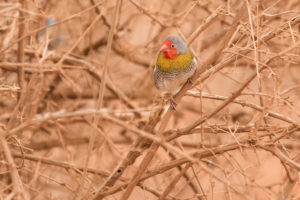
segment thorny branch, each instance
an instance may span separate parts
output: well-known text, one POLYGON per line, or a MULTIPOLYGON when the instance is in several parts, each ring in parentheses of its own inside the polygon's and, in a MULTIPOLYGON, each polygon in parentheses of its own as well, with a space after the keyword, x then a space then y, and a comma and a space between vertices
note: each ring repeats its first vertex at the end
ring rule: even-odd
POLYGON ((59 1, 54 4, 50 1, 16 1, 3 2, 0 7, 1 26, 0 31, 1 44, 0 57, 0 139, 1 199, 46 199, 55 195, 61 199, 170 199, 237 199, 247 199, 254 195, 261 199, 292 199, 298 197, 297 172, 299 172, 300 149, 299 75, 300 25, 299 4, 294 1, 241 1, 233 0, 222 3, 212 0, 206 2, 173 0, 159 1, 72 1, 59 1), (152 71, 160 44, 166 36, 175 34, 184 38, 199 64, 199 69, 190 82, 186 83, 174 98, 178 105, 176 111, 170 109, 169 104, 158 98, 152 82, 152 71), (274 179, 262 180, 266 174, 271 174, 274 179))

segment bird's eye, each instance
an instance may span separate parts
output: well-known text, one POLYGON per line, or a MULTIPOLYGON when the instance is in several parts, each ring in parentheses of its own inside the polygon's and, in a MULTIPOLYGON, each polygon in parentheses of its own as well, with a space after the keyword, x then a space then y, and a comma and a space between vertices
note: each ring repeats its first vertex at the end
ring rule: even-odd
POLYGON ((172 43, 171 48, 174 48, 176 46, 173 44, 172 43))

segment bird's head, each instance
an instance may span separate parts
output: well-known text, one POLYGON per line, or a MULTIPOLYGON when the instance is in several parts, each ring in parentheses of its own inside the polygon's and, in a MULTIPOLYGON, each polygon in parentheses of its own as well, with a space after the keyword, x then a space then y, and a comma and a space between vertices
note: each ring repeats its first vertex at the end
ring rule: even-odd
POLYGON ((162 45, 160 49, 160 53, 161 52, 163 57, 167 59, 172 59, 176 58, 177 55, 185 54, 187 51, 188 50, 186 45, 184 41, 178 37, 176 36, 168 36, 164 42, 163 41, 162 45))

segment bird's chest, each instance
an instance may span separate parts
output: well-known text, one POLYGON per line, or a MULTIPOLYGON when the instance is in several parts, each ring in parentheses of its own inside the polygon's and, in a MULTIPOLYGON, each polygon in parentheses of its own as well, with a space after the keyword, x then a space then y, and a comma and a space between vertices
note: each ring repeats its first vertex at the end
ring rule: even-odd
POLYGON ((171 73, 181 71, 185 69, 192 64, 193 60, 192 56, 189 51, 185 54, 179 55, 172 59, 164 58, 160 53, 157 59, 156 65, 161 71, 171 73))
POLYGON ((168 78, 164 78, 162 81, 160 89, 168 93, 175 94, 176 94, 181 87, 187 79, 187 74, 180 74, 173 77, 168 78))
POLYGON ((167 59, 163 58, 161 54, 158 57, 154 73, 154 79, 156 87, 161 90, 169 93, 173 94, 177 93, 180 88, 187 79, 192 76, 195 71, 196 67, 196 63, 195 59, 192 58, 191 54, 188 52, 185 54, 177 56, 175 59, 167 59))
POLYGON ((196 69, 196 64, 194 63, 192 63, 189 67, 184 70, 173 72, 164 72, 160 70, 160 69, 156 67, 154 73, 154 80, 156 87, 164 92, 170 93, 172 94, 176 94, 181 87, 186 81, 186 80, 192 76, 196 69))

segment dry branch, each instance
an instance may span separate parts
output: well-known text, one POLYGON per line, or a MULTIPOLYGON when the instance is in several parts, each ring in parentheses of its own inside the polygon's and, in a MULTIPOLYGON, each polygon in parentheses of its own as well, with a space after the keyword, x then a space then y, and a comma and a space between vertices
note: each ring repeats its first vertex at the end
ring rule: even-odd
POLYGON ((259 199, 293 199, 299 196, 298 178, 300 154, 299 70, 300 30, 299 3, 293 0, 279 1, 274 0, 266 1, 232 0, 224 2, 213 0, 203 2, 190 0, 118 1, 91 0, 87 1, 29 1, 13 0, 0 3, 1 26, 0 31, 0 133, 1 137, 0 154, 0 199, 48 199, 54 197, 60 199, 165 199, 169 200, 196 199, 248 199, 253 196, 259 199), (179 104, 176 111, 170 109, 168 102, 155 97, 152 73, 160 43, 169 35, 179 35, 185 40, 199 64, 199 68, 192 81, 185 84, 174 99, 179 104))
MULTIPOLYGON (((242 8, 237 15, 230 29, 224 37, 222 42, 222 46, 221 44, 218 49, 216 49, 212 56, 207 59, 207 60, 202 66, 195 74, 192 79, 192 81, 195 81, 196 77, 208 68, 209 65, 220 56, 221 53, 224 47, 225 47, 232 36, 232 34, 238 25, 239 24, 239 20, 241 20, 242 16, 244 13, 244 9, 242 8)), ((149 150, 145 156, 137 172, 127 187, 121 198, 121 200, 125 200, 129 197, 132 192, 132 191, 150 162, 158 149, 160 145, 157 143, 153 143, 149 150)), ((161 122, 161 124, 156 134, 159 136, 161 136, 163 132, 166 127, 167 123, 171 116, 172 112, 172 111, 169 106, 169 108, 166 114, 162 117, 161 122)), ((187 91, 190 86, 189 84, 185 84, 183 87, 175 97, 175 101, 177 102, 182 98, 183 94, 187 91)))

